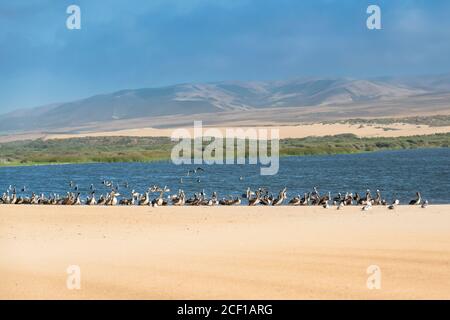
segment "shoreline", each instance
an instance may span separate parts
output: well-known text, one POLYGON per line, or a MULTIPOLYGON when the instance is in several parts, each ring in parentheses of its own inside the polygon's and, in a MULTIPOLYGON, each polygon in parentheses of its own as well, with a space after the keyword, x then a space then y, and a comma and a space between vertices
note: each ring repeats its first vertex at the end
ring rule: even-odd
POLYGON ((4 279, 0 288, 0 298, 5 299, 263 299, 450 299, 450 205, 430 205, 427 209, 411 206, 400 206, 393 210, 377 207, 363 213, 360 207, 346 207, 342 210, 313 207, 122 207, 56 206, 24 206, 0 205, 0 248, 1 252, 0 269, 4 279), (71 265, 79 265, 81 272, 81 290, 70 290, 66 288, 67 268, 71 265), (366 285, 368 277, 367 268, 372 265, 378 265, 382 273, 381 290, 369 290, 366 285))
MULTIPOLYGON (((119 160, 117 161, 107 161, 65 162, 47 162, 23 163, 7 163, 9 164, 0 163, 0 168, 17 167, 49 166, 66 165, 73 165, 96 164, 109 164, 132 163, 151 163, 166 162, 170 162, 170 155, 166 158, 151 159, 139 161, 132 160, 128 161, 119 160)), ((290 154, 282 153, 281 154, 282 150, 280 150, 279 158, 298 157, 332 156, 343 155, 354 155, 376 153, 386 152, 407 151, 418 150, 441 149, 449 149, 450 147, 443 147, 435 146, 425 147, 421 146, 416 148, 389 148, 377 150, 369 151, 346 152, 328 153, 306 154, 290 154)))

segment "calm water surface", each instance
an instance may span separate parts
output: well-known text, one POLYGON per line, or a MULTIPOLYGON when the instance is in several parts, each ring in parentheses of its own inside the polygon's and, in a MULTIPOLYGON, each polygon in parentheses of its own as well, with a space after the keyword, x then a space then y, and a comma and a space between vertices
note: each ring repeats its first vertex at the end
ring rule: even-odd
POLYGON ((212 191, 217 191, 220 197, 241 195, 248 186, 254 189, 261 186, 267 187, 275 194, 286 185, 289 197, 309 191, 317 185, 320 192, 357 192, 364 193, 366 189, 374 190, 379 189, 389 201, 395 196, 404 202, 413 198, 416 191, 421 191, 424 198, 433 203, 450 203, 450 148, 393 151, 348 155, 289 157, 281 158, 279 173, 274 176, 261 176, 259 165, 202 165, 205 171, 187 177, 187 171, 199 166, 189 165, 176 166, 169 162, 143 163, 112 163, 9 167, 0 168, 0 190, 2 194, 11 185, 17 186, 18 193, 30 195, 31 191, 44 194, 54 193, 63 194, 70 190, 69 181, 73 181, 79 186, 79 190, 85 197, 89 192, 90 183, 94 184, 98 194, 107 192, 107 188, 101 184, 103 180, 110 180, 119 185, 119 192, 128 198, 132 188, 141 193, 152 185, 168 186, 174 194, 182 187, 188 195, 203 190, 209 195, 212 191), (128 189, 123 186, 126 180, 129 185, 128 189), (26 192, 18 192, 24 185, 26 192))

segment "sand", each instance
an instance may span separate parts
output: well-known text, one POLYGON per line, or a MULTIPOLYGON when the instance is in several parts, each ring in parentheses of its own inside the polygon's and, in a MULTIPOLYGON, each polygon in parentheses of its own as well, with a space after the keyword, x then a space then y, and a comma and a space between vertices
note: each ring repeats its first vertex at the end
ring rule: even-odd
POLYGON ((0 299, 7 299, 236 299, 450 299, 450 206, 431 206, 426 209, 404 206, 391 211, 383 207, 375 207, 365 214, 357 207, 347 207, 341 210, 312 207, 168 207, 162 208, 140 207, 73 207, 0 205, 0 299), (79 265, 81 272, 81 289, 67 290, 67 269, 71 265, 79 265), (367 267, 377 265, 381 272, 381 289, 367 289, 367 267))
MULTIPOLYGON (((450 126, 436 127, 432 127, 425 125, 416 125, 399 123, 387 125, 357 125, 334 123, 336 124, 317 124, 273 126, 255 127, 249 127, 256 130, 263 129, 269 130, 274 129, 279 129, 279 135, 281 139, 292 138, 302 138, 310 136, 320 136, 335 135, 349 133, 354 134, 360 137, 395 137, 419 135, 426 135, 450 132, 450 126)), ((113 131, 72 134, 54 134, 46 135, 44 139, 59 139, 81 137, 124 136, 153 137, 163 136, 170 137, 176 128, 169 128, 162 129, 152 128, 141 128, 139 129, 132 129, 113 131)), ((221 131, 222 135, 225 136, 227 127, 212 127, 221 131)), ((193 135, 193 128, 186 128, 192 137, 193 135)), ((204 127, 203 131, 206 136, 208 127, 204 127)), ((247 127, 240 128, 244 130, 250 129, 247 127)), ((269 132, 269 138, 271 137, 269 132)))
MULTIPOLYGON (((396 123, 387 125, 375 124, 346 124, 338 123, 326 124, 317 123, 313 124, 283 125, 276 125, 270 124, 263 126, 248 127, 244 126, 239 128, 245 130, 250 128, 255 129, 267 129, 269 133, 269 139, 271 136, 270 129, 279 129, 279 136, 281 139, 292 138, 302 138, 312 136, 322 136, 344 134, 349 133, 354 134, 360 137, 396 137, 420 135, 426 135, 450 132, 450 126, 435 127, 431 127, 427 125, 417 125, 402 123, 396 123)), ((41 138, 45 140, 90 137, 126 136, 135 137, 170 137, 176 128, 157 128, 146 127, 142 128, 105 131, 89 131, 77 133, 32 133, 0 136, 0 143, 19 140, 36 139, 41 138)), ((218 129, 224 137, 227 127, 222 126, 214 127, 203 126, 203 131, 204 135, 212 135, 211 130, 208 134, 208 129, 213 128, 218 129)), ((193 135, 192 123, 185 127, 189 132, 192 137, 193 135)), ((235 128, 230 123, 230 128, 235 128)))

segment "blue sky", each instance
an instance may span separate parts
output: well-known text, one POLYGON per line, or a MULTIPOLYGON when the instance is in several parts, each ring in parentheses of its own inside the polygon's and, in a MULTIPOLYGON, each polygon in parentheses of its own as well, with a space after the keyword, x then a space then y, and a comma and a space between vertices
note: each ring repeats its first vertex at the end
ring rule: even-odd
POLYGON ((393 1, 335 0, 154 0, 145 1, 55 0, 20 0, 14 1, 0 0, 0 113, 21 108, 66 101, 121 89, 160 86, 185 82, 200 82, 226 80, 254 80, 285 79, 306 76, 328 76, 369 77, 373 76, 446 73, 450 71, 450 0, 397 0, 393 1), (378 4, 382 11, 382 30, 372 32, 366 28, 366 9, 369 4, 378 4), (71 4, 80 5, 82 30, 68 30, 65 25, 67 17, 66 7, 71 4))

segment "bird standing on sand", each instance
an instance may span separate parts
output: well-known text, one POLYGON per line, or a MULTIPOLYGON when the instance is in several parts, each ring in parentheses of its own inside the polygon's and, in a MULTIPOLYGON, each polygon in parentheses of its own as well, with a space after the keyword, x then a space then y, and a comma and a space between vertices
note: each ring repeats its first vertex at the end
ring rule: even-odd
POLYGON ((412 205, 420 205, 422 201, 422 200, 420 192, 416 192, 416 199, 412 200, 411 200, 409 204, 412 205))

